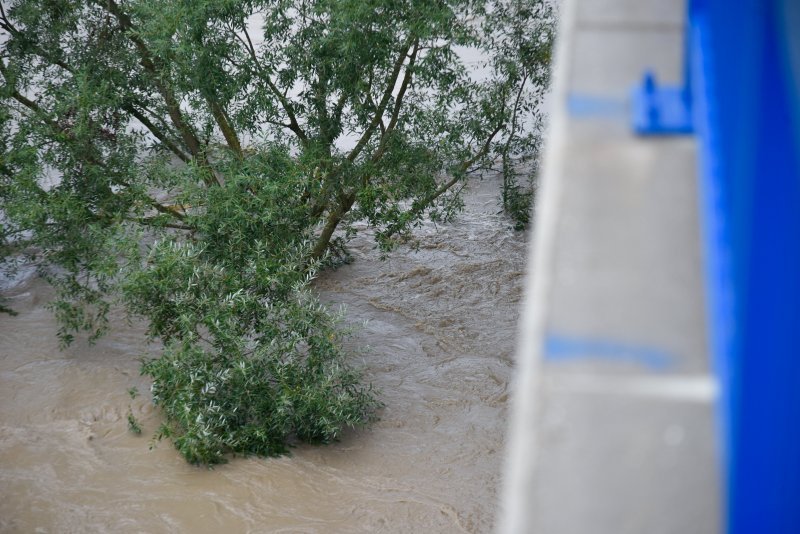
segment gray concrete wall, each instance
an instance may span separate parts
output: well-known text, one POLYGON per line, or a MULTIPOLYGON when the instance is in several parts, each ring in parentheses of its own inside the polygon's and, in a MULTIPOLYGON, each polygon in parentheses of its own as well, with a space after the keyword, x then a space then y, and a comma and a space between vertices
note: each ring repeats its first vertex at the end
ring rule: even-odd
POLYGON ((714 409, 717 387, 709 368, 706 333, 698 209, 695 140, 691 137, 640 138, 629 127, 630 91, 649 67, 661 81, 679 83, 682 70, 684 4, 674 0, 566 0, 562 5, 555 63, 550 125, 530 255, 528 290, 521 322, 505 491, 497 528, 504 533, 711 533, 720 531, 720 490, 714 409))

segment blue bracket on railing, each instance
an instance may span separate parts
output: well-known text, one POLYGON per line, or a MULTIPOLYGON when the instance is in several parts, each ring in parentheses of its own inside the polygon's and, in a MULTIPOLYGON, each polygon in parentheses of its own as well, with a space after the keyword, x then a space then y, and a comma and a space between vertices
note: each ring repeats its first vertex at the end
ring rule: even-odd
POLYGON ((646 71, 640 85, 634 88, 632 95, 633 129, 638 135, 680 135, 691 134, 695 131, 692 96, 691 77, 691 39, 688 22, 684 34, 683 67, 683 75, 682 86, 660 86, 657 82, 655 75, 652 71, 646 71))
POLYGON ((690 134, 694 132, 692 117, 691 94, 687 84, 682 87, 658 86, 653 72, 646 72, 641 85, 633 90, 633 127, 636 133, 642 135, 663 135, 690 134))

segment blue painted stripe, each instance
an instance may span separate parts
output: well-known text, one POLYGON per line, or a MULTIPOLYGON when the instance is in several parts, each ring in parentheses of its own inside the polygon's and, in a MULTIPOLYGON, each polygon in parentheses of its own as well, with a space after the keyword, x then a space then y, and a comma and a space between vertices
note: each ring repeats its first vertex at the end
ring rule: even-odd
POLYGON ((611 360, 635 363, 656 371, 662 371, 674 366, 675 357, 667 352, 658 348, 642 345, 630 344, 612 339, 575 337, 555 334, 548 334, 545 338, 545 359, 552 361, 563 361, 585 359, 611 360))
POLYGON ((619 118, 627 116, 627 102, 623 99, 575 93, 570 93, 567 98, 567 109, 569 114, 573 117, 585 118, 598 117, 617 117, 619 118))

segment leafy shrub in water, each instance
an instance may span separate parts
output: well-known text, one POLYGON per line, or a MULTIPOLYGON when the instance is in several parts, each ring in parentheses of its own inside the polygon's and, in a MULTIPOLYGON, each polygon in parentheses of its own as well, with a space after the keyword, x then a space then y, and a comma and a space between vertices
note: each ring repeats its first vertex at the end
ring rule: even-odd
POLYGON ((336 317, 315 299, 307 286, 314 272, 314 262, 308 259, 309 235, 304 226, 304 211, 292 197, 298 179, 290 156, 275 149, 243 162, 232 161, 225 169, 229 180, 210 192, 193 184, 191 173, 183 173, 178 200, 184 205, 204 207, 188 215, 185 221, 197 229, 195 241, 188 242, 164 230, 143 257, 132 254, 121 290, 129 310, 149 318, 149 335, 166 341, 163 355, 143 363, 142 371, 153 379, 153 401, 164 410, 167 421, 158 432, 158 437, 169 437, 190 463, 218 464, 227 452, 269 456, 285 453, 291 439, 324 444, 336 438, 344 426, 359 426, 369 421, 378 404, 370 387, 361 385, 359 373, 346 364, 336 317))
MULTIPOLYGON (((158 432, 159 437, 170 437, 179 451, 191 463, 218 464, 228 452, 269 456, 285 453, 292 436, 311 443, 327 443, 337 437, 343 425, 357 426, 367 421, 376 403, 370 392, 359 385, 359 375, 343 364, 341 351, 330 341, 313 346, 299 343, 303 336, 298 334, 282 341, 268 343, 232 354, 211 353, 196 344, 181 342, 170 343, 162 357, 143 363, 143 371, 153 378, 153 400, 166 413, 167 421, 158 432)), ((317 328, 306 336, 335 335, 331 330, 317 328)))

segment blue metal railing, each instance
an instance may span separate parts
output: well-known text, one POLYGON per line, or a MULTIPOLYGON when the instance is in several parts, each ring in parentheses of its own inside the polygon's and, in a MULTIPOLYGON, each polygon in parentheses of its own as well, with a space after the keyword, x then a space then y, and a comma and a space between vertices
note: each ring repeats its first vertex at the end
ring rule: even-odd
POLYGON ((686 79, 681 87, 660 87, 647 77, 635 96, 634 129, 644 135, 696 132, 700 146, 701 208, 703 215, 711 349, 722 388, 719 406, 721 444, 726 492, 726 531, 731 533, 800 532, 800 0, 690 0, 688 9, 686 79))

